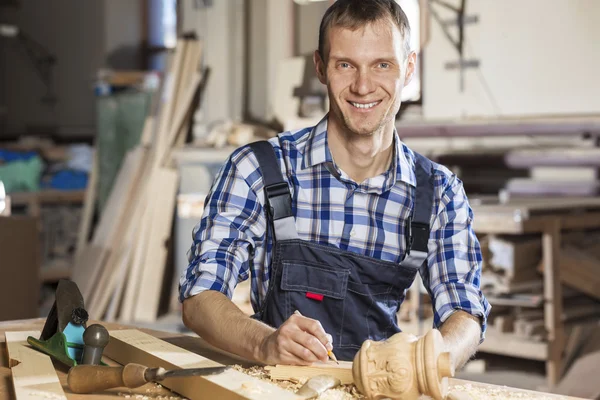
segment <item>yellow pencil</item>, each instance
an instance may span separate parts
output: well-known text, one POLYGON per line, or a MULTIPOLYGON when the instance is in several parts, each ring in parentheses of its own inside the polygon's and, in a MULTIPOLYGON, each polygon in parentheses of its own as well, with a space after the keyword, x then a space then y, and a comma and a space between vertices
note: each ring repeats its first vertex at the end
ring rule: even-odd
MULTIPOLYGON (((328 350, 328 354, 329 358, 336 362, 339 366, 339 363, 335 355, 332 350, 328 350)), ((300 316, 302 316, 302 315, 297 309, 294 313, 300 316)))

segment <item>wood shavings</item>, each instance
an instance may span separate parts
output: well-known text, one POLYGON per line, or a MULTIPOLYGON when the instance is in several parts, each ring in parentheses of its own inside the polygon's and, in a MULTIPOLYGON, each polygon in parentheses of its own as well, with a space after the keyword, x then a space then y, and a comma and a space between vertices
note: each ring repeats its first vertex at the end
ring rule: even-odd
POLYGON ((64 396, 57 394, 49 392, 41 391, 34 391, 27 394, 30 396, 41 397, 51 399, 64 399, 64 396))
MULTIPOLYGON (((172 395, 165 395, 152 393, 148 394, 142 394, 130 392, 118 392, 118 396, 123 397, 127 399, 146 400, 189 400, 176 394, 172 392, 172 395)), ((149 393, 152 389, 146 389, 145 393, 149 393)))
MULTIPOLYGON (((305 384, 308 378, 301 378, 285 380, 275 380, 271 379, 268 372, 262 367, 258 366, 254 366, 250 368, 244 368, 239 365, 233 365, 231 368, 248 375, 277 385, 284 389, 295 393, 305 384)), ((333 389, 329 389, 318 398, 321 400, 345 400, 364 399, 364 396, 359 393, 354 384, 350 385, 343 385, 333 389)))
POLYGON ((242 383, 240 388, 237 392, 244 395, 252 396, 266 393, 266 391, 261 388, 256 382, 248 381, 249 382, 244 382, 242 383))
POLYGON ((449 395, 451 395, 456 392, 457 397, 462 396, 463 398, 465 393, 474 400, 493 400, 502 399, 545 400, 555 400, 563 398, 565 397, 554 395, 545 395, 542 393, 530 393, 523 391, 513 389, 505 386, 491 387, 483 387, 476 385, 466 384, 464 385, 455 385, 451 387, 449 395))

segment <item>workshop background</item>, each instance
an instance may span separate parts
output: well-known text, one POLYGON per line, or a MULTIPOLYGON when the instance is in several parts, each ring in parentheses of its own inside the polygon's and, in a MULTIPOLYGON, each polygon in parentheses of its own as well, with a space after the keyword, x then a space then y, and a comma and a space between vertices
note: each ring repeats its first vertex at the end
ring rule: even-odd
MULTIPOLYGON (((235 147, 288 130, 315 124, 327 108, 327 94, 314 75, 311 55, 317 45, 319 21, 331 1, 303 0, 0 0, 0 291, 0 321, 46 317, 54 301, 54 292, 60 278, 77 282, 91 318, 184 333, 176 283, 186 266, 193 230, 202 215, 204 199, 218 168, 235 147)), ((462 179, 475 214, 475 227, 484 251, 482 287, 493 307, 486 339, 474 360, 456 375, 478 381, 589 398, 600 397, 600 339, 600 78, 600 0, 398 0, 408 14, 413 31, 412 47, 419 52, 418 73, 405 92, 397 123, 400 138, 413 149, 447 166, 462 179)), ((428 295, 417 280, 399 313, 401 329, 418 334, 431 327, 432 313, 428 295)), ((247 281, 235 291, 235 303, 251 314, 247 281)))

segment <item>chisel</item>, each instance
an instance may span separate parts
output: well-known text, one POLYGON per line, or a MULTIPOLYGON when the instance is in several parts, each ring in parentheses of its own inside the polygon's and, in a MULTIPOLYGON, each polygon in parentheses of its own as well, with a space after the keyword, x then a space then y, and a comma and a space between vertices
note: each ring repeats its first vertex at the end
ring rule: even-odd
POLYGON ((228 366, 209 367, 188 369, 166 370, 162 368, 149 368, 143 365, 132 363, 115 367, 99 365, 88 365, 80 364, 71 368, 68 374, 67 381, 68 385, 72 392, 80 394, 97 392, 113 388, 120 387, 137 388, 149 382, 157 382, 167 378, 187 376, 201 376, 219 373, 228 368, 228 366))

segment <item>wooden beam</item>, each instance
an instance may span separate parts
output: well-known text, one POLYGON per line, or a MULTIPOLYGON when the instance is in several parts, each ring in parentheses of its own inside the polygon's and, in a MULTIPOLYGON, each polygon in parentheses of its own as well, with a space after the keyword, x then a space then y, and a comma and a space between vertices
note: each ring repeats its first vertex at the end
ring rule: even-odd
POLYGON ((49 356, 31 348, 27 342, 27 336, 40 337, 40 331, 17 331, 5 333, 9 363, 12 373, 12 379, 16 400, 38 400, 42 398, 57 400, 67 399, 55 370, 52 362, 49 356))
POLYGON ((340 361, 339 365, 332 361, 328 361, 327 363, 316 363, 310 366, 298 366, 286 365, 266 366, 265 368, 269 373, 271 379, 276 380, 296 380, 299 378, 310 378, 318 375, 325 374, 333 376, 341 380, 341 384, 351 384, 354 382, 352 374, 352 362, 348 361, 340 361))
POLYGON ((546 372, 550 386, 557 384, 560 378, 560 374, 562 362, 562 353, 564 350, 565 343, 563 322, 561 318, 563 310, 563 302, 561 282, 561 272, 559 268, 560 254, 561 228, 559 220, 550 220, 542 236, 544 276, 544 319, 548 336, 548 357, 546 365, 546 372))
MULTIPOLYGON (((260 380, 233 369, 229 369, 216 375, 179 378, 170 378, 161 382, 162 385, 192 400, 210 398, 226 400, 256 399, 273 400, 301 399, 293 393, 266 381, 260 380)), ((111 339, 104 351, 104 355, 121 364, 133 362, 138 363, 151 367, 161 367, 167 369, 194 368, 216 366, 221 364, 171 344, 138 330, 110 330, 111 339)))

